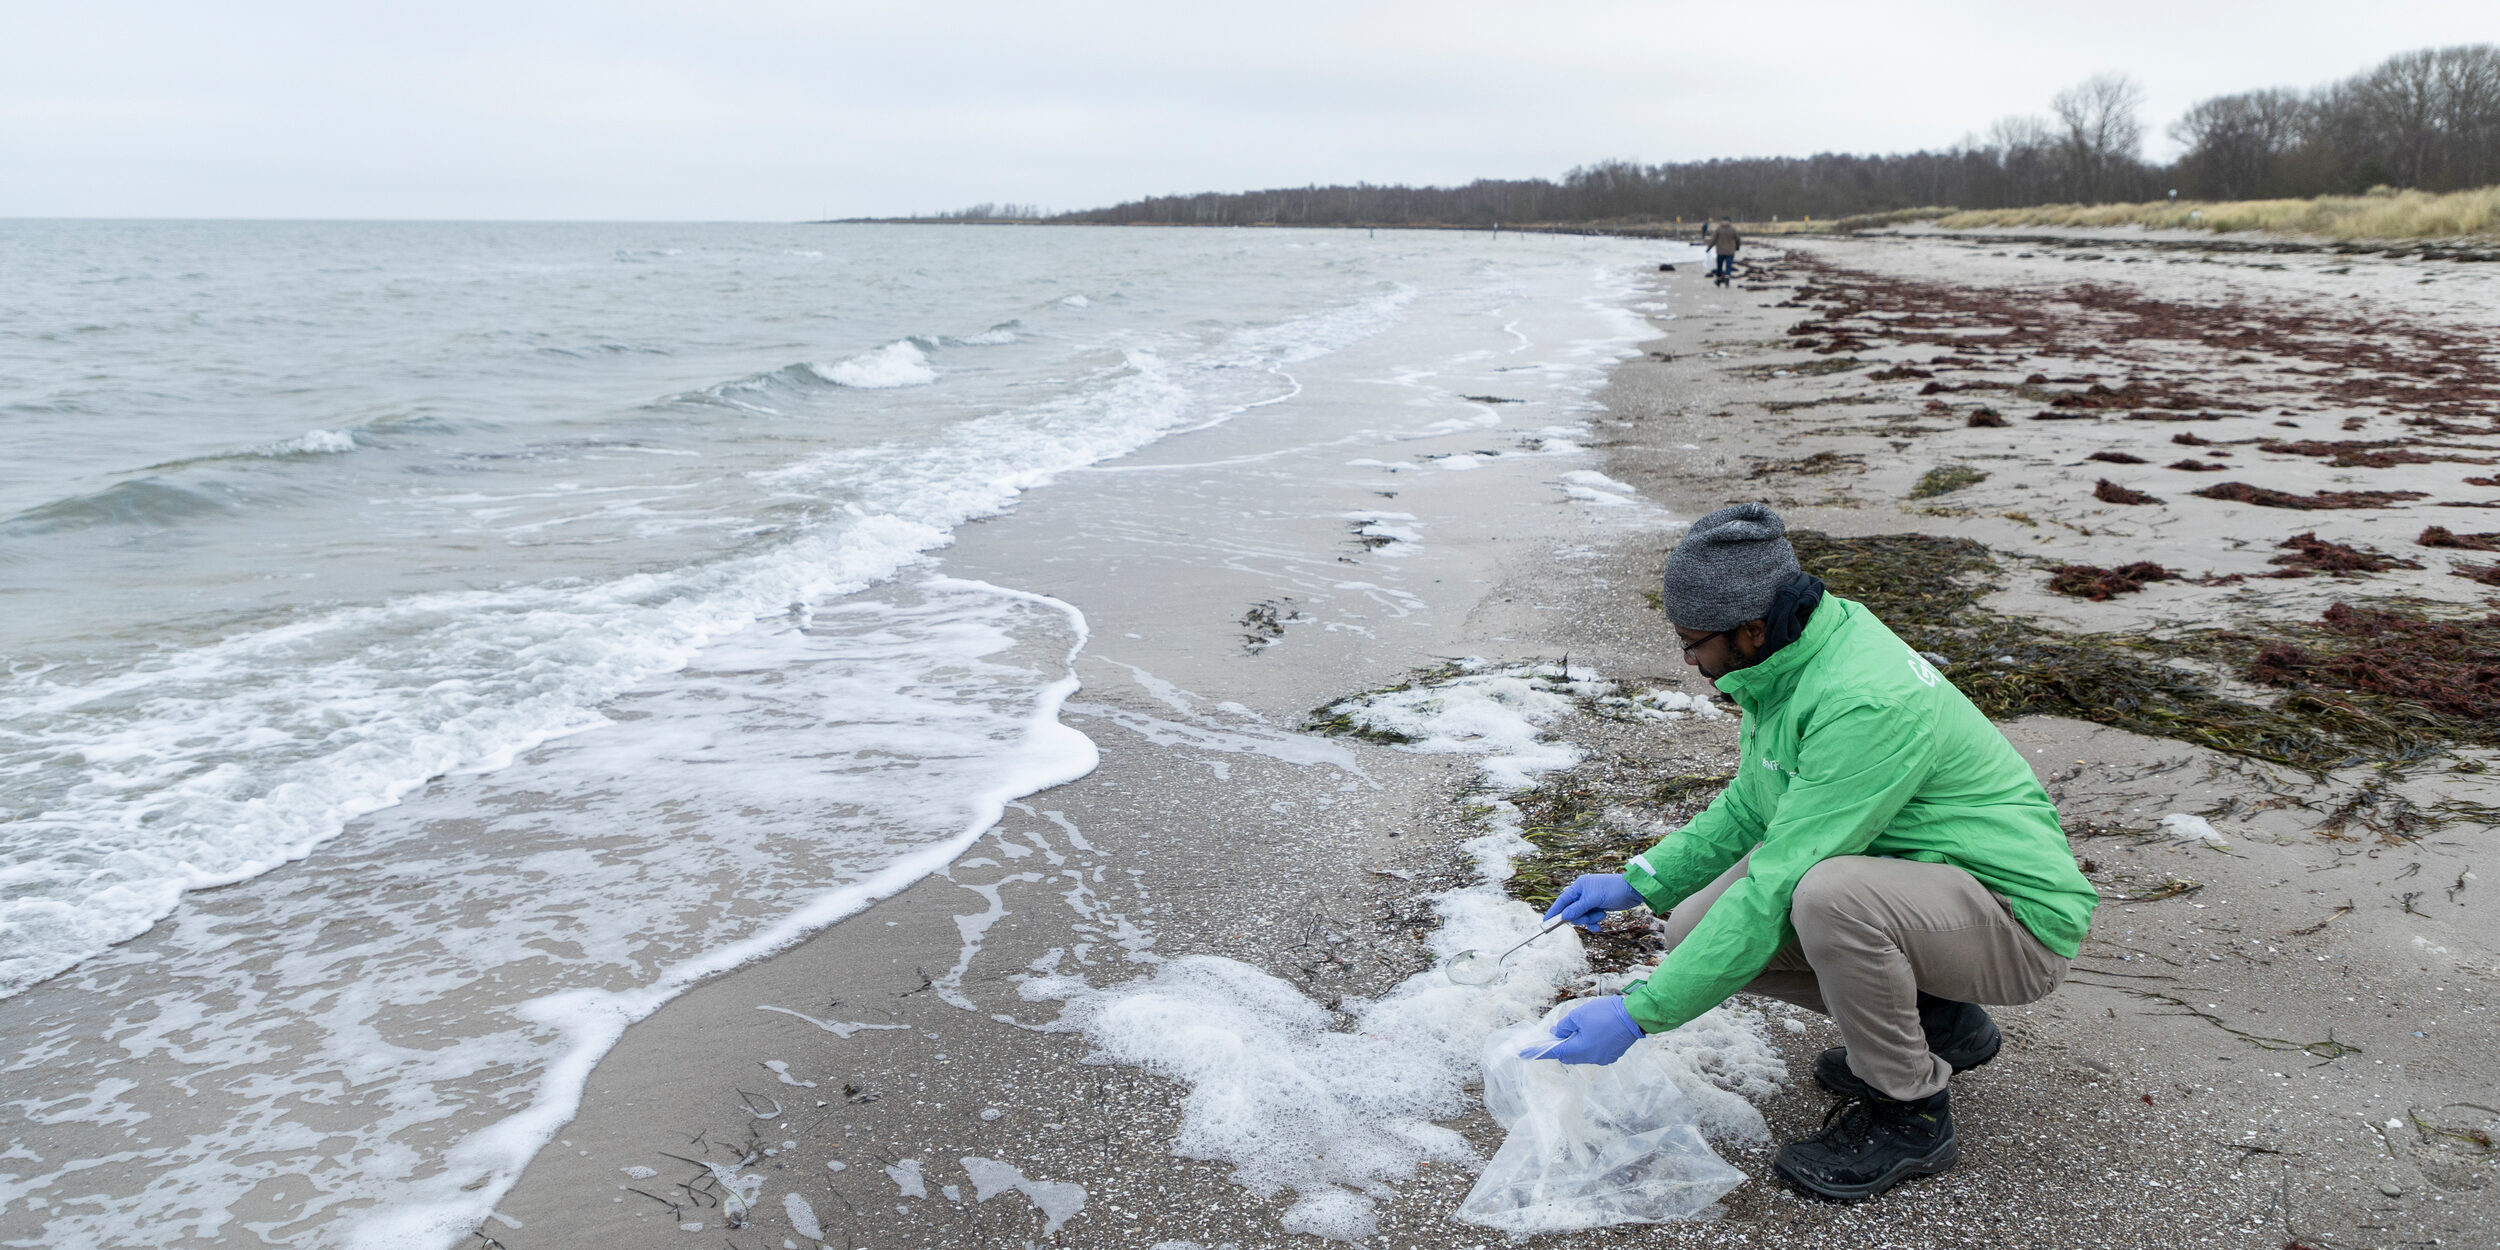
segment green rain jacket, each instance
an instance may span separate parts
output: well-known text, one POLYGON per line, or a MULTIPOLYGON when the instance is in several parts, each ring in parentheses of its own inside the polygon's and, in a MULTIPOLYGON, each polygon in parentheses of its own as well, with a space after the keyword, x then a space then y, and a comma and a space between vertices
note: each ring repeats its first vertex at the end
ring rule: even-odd
POLYGON ((1705 811, 1629 863, 1625 875, 1630 885, 1661 915, 1752 852, 1748 873, 1722 895, 1693 930, 1626 999, 1629 1013, 1647 1032, 1670 1030, 1702 1014, 1754 979, 1795 932, 1789 917, 1792 894, 1805 872, 1832 855, 1875 855, 1954 865, 2009 902, 2012 915, 2054 953, 2073 958, 2099 897, 2077 868, 2052 804, 2021 755, 1963 694, 1860 603, 1826 594, 1798 639, 1753 667, 1729 673, 1716 682, 1744 711, 1739 772, 1705 811))

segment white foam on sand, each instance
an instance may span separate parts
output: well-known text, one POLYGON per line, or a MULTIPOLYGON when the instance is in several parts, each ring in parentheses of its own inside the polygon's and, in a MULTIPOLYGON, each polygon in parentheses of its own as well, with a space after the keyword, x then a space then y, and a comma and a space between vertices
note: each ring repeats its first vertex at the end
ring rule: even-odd
POLYGON ((812 1207, 802 1195, 794 1190, 784 1192, 782 1199, 785 1214, 793 1230, 801 1236, 817 1241, 823 1241, 825 1234, 812 1207))
POLYGON ((958 1159, 975 1185, 975 1202, 984 1204, 993 1197, 1010 1189, 1022 1192, 1045 1217, 1043 1237, 1052 1236, 1070 1218, 1082 1210, 1088 1196, 1083 1185, 1072 1182, 1037 1181, 1026 1177, 1016 1166, 996 1160, 972 1156, 958 1159))
POLYGON ((790 1009, 772 1005, 758 1005, 758 1010, 777 1013, 794 1017, 845 1040, 862 1030, 895 1030, 906 1029, 907 1025, 828 1021, 790 1009))
POLYGON ((811 365, 810 369, 826 381, 857 389, 886 389, 933 384, 937 375, 926 353, 915 343, 907 339, 896 341, 830 365, 811 365))
POLYGON ((2157 823, 2178 841, 2209 846, 2218 849, 2227 849, 2229 844, 2226 838, 2204 817, 2186 813, 2169 813, 2160 817, 2157 823))
POLYGON ((1478 755, 1487 779, 1498 791, 1525 788, 1536 774, 1570 766, 1581 759, 1577 748, 1546 736, 1541 728, 1572 711, 1575 699, 1620 695, 1614 683, 1597 679, 1583 667, 1567 673, 1559 664, 1495 666, 1474 657, 1458 662, 1458 676, 1340 702, 1322 714, 1343 714, 1363 729, 1401 739, 1407 749, 1428 753, 1478 755))
MULTIPOLYGON (((1169 959, 1144 977, 1098 990, 1076 976, 1041 970, 1020 984, 1027 1001, 1061 1000, 1064 1012, 1049 1028, 1084 1033, 1098 1060, 1138 1066, 1187 1085, 1174 1154, 1232 1164, 1234 1182, 1264 1197, 1291 1190, 1297 1199, 1280 1219, 1284 1230, 1346 1242, 1377 1231, 1376 1205, 1427 1161, 1474 1167, 1480 1161, 1462 1137, 1438 1123, 1467 1113, 1485 1037, 1541 1015, 1557 986, 1585 974, 1587 961, 1574 932, 1565 929, 1511 957, 1508 977, 1480 987, 1455 984, 1438 963, 1374 1000, 1348 999, 1333 1013, 1285 981, 1245 962, 1206 954, 1169 959)), ((1328 709, 1370 729, 1407 736, 1406 750, 1475 754, 1489 789, 1507 794, 1581 758, 1578 750, 1541 732, 1581 700, 1632 697, 1581 667, 1468 663, 1441 680, 1344 701, 1328 709)), ((1746 1096, 1768 1091, 1784 1069, 1754 1015, 1723 1007, 1648 1044, 1662 1078, 1686 1086, 1706 1128, 1752 1141, 1766 1132, 1746 1096)), ((1510 804, 1497 798, 1489 831, 1467 844, 1481 879, 1431 899, 1442 921, 1426 943, 1443 961, 1463 950, 1503 950, 1540 929, 1538 913, 1502 892, 1515 855, 1529 849, 1510 804)))
POLYGON ((897 1187, 902 1197, 926 1198, 927 1192, 920 1159, 904 1158, 883 1170, 897 1187))

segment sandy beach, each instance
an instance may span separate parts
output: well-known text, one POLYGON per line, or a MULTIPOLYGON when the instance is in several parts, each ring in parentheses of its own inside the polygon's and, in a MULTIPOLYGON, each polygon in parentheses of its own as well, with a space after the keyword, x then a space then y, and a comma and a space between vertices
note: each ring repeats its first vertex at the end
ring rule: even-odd
MULTIPOLYGON (((1090 629, 1063 717, 1101 752, 1088 776, 1027 797, 954 865, 783 953, 704 983, 628 1029, 591 1076, 582 1107, 477 1232, 481 1247, 1245 1246, 1320 1245, 1285 1224, 1296 1194, 1245 1190, 1229 1162, 1176 1155, 1189 1083, 1102 1057, 1098 1038, 1048 1027, 1077 1000, 1203 955, 1240 962, 1299 992, 1335 1031, 1434 961, 1435 895, 1470 883, 1487 817, 1483 757, 1305 730, 1313 711, 1386 686, 1563 664, 1635 690, 1705 697, 1648 593, 1679 521, 1744 498, 1778 506, 1815 552, 1877 553, 1876 536, 1919 535, 1889 592, 1954 584, 2025 649, 1945 655, 1947 677, 2047 707, 2077 655, 2196 673, 2233 708, 2339 695, 2334 605, 2428 621, 2411 656, 2469 657, 2489 612, 2500 513, 2500 273, 2485 265, 2364 255, 2207 253, 2079 233, 2057 244, 1916 232, 1749 247, 1747 276, 1719 290, 1691 263, 1643 277, 1655 340, 1614 370, 1593 414, 1466 396, 1499 422, 1413 442, 1398 461, 1180 437, 1027 497, 1011 515, 967 527, 934 572, 1045 594, 1080 609, 1090 629), (1172 529, 1176 492, 1198 499, 1196 533, 1172 529), (1197 473, 1271 455, 1271 475, 1197 473), (2073 637, 2146 639, 2075 651, 2073 637), (2465 546, 2422 546, 2434 526, 2465 546)), ((2493 888, 2491 743, 2472 722, 2473 678, 2431 665, 2401 695, 2428 713, 2371 739, 2375 702, 2322 738, 2217 737, 2197 715, 2023 713, 2001 723, 2042 776, 2105 903, 2069 983, 2045 1002, 2004 1011, 2004 1055, 1954 1082, 1961 1166, 1856 1207, 1802 1199, 1769 1180, 1771 1151, 1816 1126, 1832 1101, 1808 1075, 1832 1028, 1781 1004, 1741 1000, 1726 1018, 1773 1060, 1704 1074, 1757 1106, 1768 1133, 1712 1132, 1747 1178, 1708 1220, 1546 1238, 1567 1245, 2361 1247, 2500 1243, 2493 888)), ((1590 696, 1541 725, 1567 752, 1510 797, 1549 860, 1657 837, 1708 793, 1658 783, 1725 773, 1737 738, 1732 714, 1632 715, 1590 696)), ((1432 1154, 1369 1192, 1365 1246, 1493 1246, 1502 1235, 1452 1220, 1474 1166, 1432 1154)), ((1440 1121, 1482 1159, 1503 1135, 1481 1109, 1440 1121)), ((1637 924, 1588 945, 1601 972, 1639 952, 1637 924)), ((1572 952, 1549 965, 1563 993, 1589 988, 1572 952)))

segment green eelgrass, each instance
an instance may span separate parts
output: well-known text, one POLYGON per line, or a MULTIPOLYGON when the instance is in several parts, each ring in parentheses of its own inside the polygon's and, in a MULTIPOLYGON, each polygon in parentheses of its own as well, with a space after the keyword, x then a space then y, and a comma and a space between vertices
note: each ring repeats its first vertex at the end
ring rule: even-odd
POLYGON ((1924 474, 1910 493, 1910 497, 1916 499, 1929 498, 1948 493, 1987 480, 1989 473, 1958 464, 1937 467, 1924 474))

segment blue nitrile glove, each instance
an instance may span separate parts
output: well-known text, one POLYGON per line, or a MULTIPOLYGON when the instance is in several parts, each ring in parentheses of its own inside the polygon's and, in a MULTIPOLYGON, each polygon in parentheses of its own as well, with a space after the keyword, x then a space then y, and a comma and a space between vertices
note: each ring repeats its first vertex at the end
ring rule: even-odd
POLYGON ((1622 996, 1606 996, 1589 999, 1554 1024, 1551 1031, 1557 1041, 1522 1052, 1521 1058, 1546 1058, 1569 1064, 1607 1064, 1621 1057, 1644 1033, 1629 1014, 1622 996))
POLYGON ((1624 876, 1616 874, 1583 874, 1575 879, 1557 898, 1544 914, 1546 921, 1562 916, 1570 923, 1582 925, 1591 932, 1596 932, 1603 922, 1606 913, 1642 905, 1647 901, 1631 887, 1624 876))

